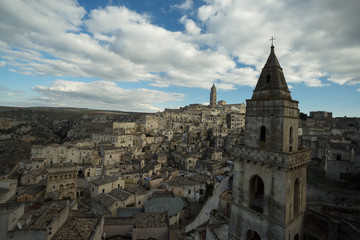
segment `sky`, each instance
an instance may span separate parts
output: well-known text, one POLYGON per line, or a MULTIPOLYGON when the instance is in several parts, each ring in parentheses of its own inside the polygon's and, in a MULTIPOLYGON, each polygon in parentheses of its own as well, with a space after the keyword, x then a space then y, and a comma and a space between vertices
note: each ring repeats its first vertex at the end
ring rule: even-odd
POLYGON ((360 117, 360 27, 359 0, 181 0, 38 0, 34 1, 20 0, 0 0, 0 106, 29 106, 74 107, 139 112, 153 112, 162 111, 166 108, 177 108, 191 104, 208 104, 211 85, 215 84, 219 100, 229 103, 241 103, 250 98, 260 73, 270 52, 270 38, 274 37, 275 52, 282 67, 293 98, 299 101, 300 112, 308 113, 312 111, 330 111, 334 116, 360 117))

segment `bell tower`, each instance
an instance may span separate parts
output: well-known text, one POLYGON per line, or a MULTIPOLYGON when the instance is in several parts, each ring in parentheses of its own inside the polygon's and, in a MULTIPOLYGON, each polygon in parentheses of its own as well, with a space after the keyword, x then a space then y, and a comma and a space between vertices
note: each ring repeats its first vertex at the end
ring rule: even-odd
POLYGON ((230 220, 229 239, 234 240, 244 239, 263 240, 299 240, 303 239, 303 221, 306 204, 306 167, 310 159, 310 149, 298 149, 298 123, 299 115, 298 102, 292 99, 281 67, 276 57, 273 44, 269 56, 259 78, 251 99, 247 100, 245 120, 245 136, 244 145, 234 147, 233 152, 235 158, 233 191, 230 220))
POLYGON ((213 85, 211 89, 210 98, 210 104, 209 106, 213 108, 216 107, 217 101, 217 97, 216 88, 214 84, 213 85))

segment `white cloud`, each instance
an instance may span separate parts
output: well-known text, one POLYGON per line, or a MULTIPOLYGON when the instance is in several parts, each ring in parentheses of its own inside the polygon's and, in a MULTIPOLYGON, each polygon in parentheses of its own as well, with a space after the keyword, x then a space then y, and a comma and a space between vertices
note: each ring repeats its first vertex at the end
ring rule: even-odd
MULTIPOLYGON (((309 86, 323 86, 329 84, 325 79, 338 84, 360 84, 360 47, 359 43, 360 31, 356 23, 360 22, 360 15, 356 12, 360 7, 360 0, 349 0, 342 4, 334 0, 285 1, 265 0, 260 2, 249 0, 205 0, 206 4, 198 9, 197 17, 191 19, 187 14, 180 19, 185 28, 185 32, 173 32, 153 24, 151 16, 134 12, 124 7, 109 6, 97 9, 87 13, 75 0, 40 0, 35 2, 3 0, 0 4, 0 51, 4 60, 0 62, 0 66, 6 64, 13 71, 29 75, 39 75, 93 77, 102 80, 125 82, 146 81, 150 86, 163 87, 176 86, 209 88, 215 81, 220 89, 234 89, 240 86, 255 86, 259 74, 269 53, 270 37, 275 36, 276 53, 284 70, 287 81, 291 83, 303 82, 309 86)), ((187 0, 177 5, 179 9, 188 10, 194 7, 193 1, 187 0)))
POLYGON ((177 4, 173 5, 173 7, 181 10, 189 10, 193 8, 193 0, 186 0, 181 4, 177 4))
POLYGON ((184 24, 185 26, 185 30, 187 34, 192 35, 199 35, 201 32, 201 28, 197 26, 195 22, 191 19, 188 19, 186 15, 180 19, 180 22, 184 24))
POLYGON ((223 52, 238 57, 240 63, 255 66, 258 72, 262 68, 269 51, 264 46, 269 44, 268 40, 271 36, 275 36, 276 53, 285 72, 288 82, 303 82, 310 86, 319 86, 328 85, 320 79, 329 77, 329 80, 341 84, 360 84, 360 66, 356 63, 360 62, 360 46, 359 42, 360 32, 357 22, 360 22, 360 16, 355 9, 360 9, 360 0, 348 0, 342 4, 335 0, 284 1, 270 0, 260 2, 249 0, 234 1, 212 0, 206 0, 207 4, 201 7, 198 12, 198 19, 207 27, 207 44, 220 48, 223 52))
POLYGON ((4 67, 5 65, 5 61, 0 61, 0 67, 4 67))
POLYGON ((156 103, 162 103, 172 101, 178 101, 183 99, 184 95, 177 93, 169 93, 155 90, 143 89, 124 89, 117 86, 114 82, 100 81, 89 83, 60 80, 56 80, 51 86, 35 86, 32 90, 40 94, 42 96, 34 100, 49 106, 63 106, 90 107, 96 109, 108 109, 125 111, 129 111, 152 112, 162 110, 154 105, 156 103))
POLYGON ((12 92, 10 92, 9 91, 8 96, 14 96, 16 94, 12 92))

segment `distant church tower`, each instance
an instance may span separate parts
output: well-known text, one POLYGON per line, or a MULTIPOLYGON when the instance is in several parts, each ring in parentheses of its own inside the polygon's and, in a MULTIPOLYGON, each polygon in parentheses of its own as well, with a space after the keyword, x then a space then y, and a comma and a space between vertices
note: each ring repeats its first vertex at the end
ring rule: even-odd
POLYGON ((213 85, 211 89, 210 98, 210 107, 216 107, 217 99, 217 97, 216 88, 214 84, 213 85))
POLYGON ((275 47, 271 46, 271 52, 261 73, 251 99, 247 100, 245 120, 245 134, 244 145, 234 147, 233 151, 235 158, 234 175, 229 234, 229 240, 303 240, 303 222, 306 203, 306 167, 310 159, 310 149, 298 149, 298 123, 299 115, 298 102, 292 99, 281 67, 274 52, 275 47))

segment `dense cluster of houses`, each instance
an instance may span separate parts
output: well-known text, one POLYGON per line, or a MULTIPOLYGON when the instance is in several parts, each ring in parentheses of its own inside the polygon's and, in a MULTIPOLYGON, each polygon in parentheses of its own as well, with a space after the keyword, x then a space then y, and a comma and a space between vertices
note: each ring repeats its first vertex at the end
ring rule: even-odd
POLYGON ((205 200, 207 188, 217 181, 217 176, 231 171, 230 156, 227 149, 241 136, 245 123, 245 104, 228 104, 221 100, 216 107, 195 104, 174 110, 170 109, 154 114, 147 114, 138 122, 113 122, 112 130, 92 134, 92 138, 77 142, 66 142, 62 144, 40 145, 31 146, 31 160, 19 162, 8 176, 4 176, 0 183, 0 216, 2 227, 0 233, 0 239, 80 239, 75 236, 80 235, 85 239, 110 238, 116 236, 126 236, 131 237, 145 235, 150 231, 155 239, 168 239, 171 234, 170 227, 189 221, 190 214, 188 208, 192 204, 205 200), (87 222, 81 226, 78 221, 87 222))

